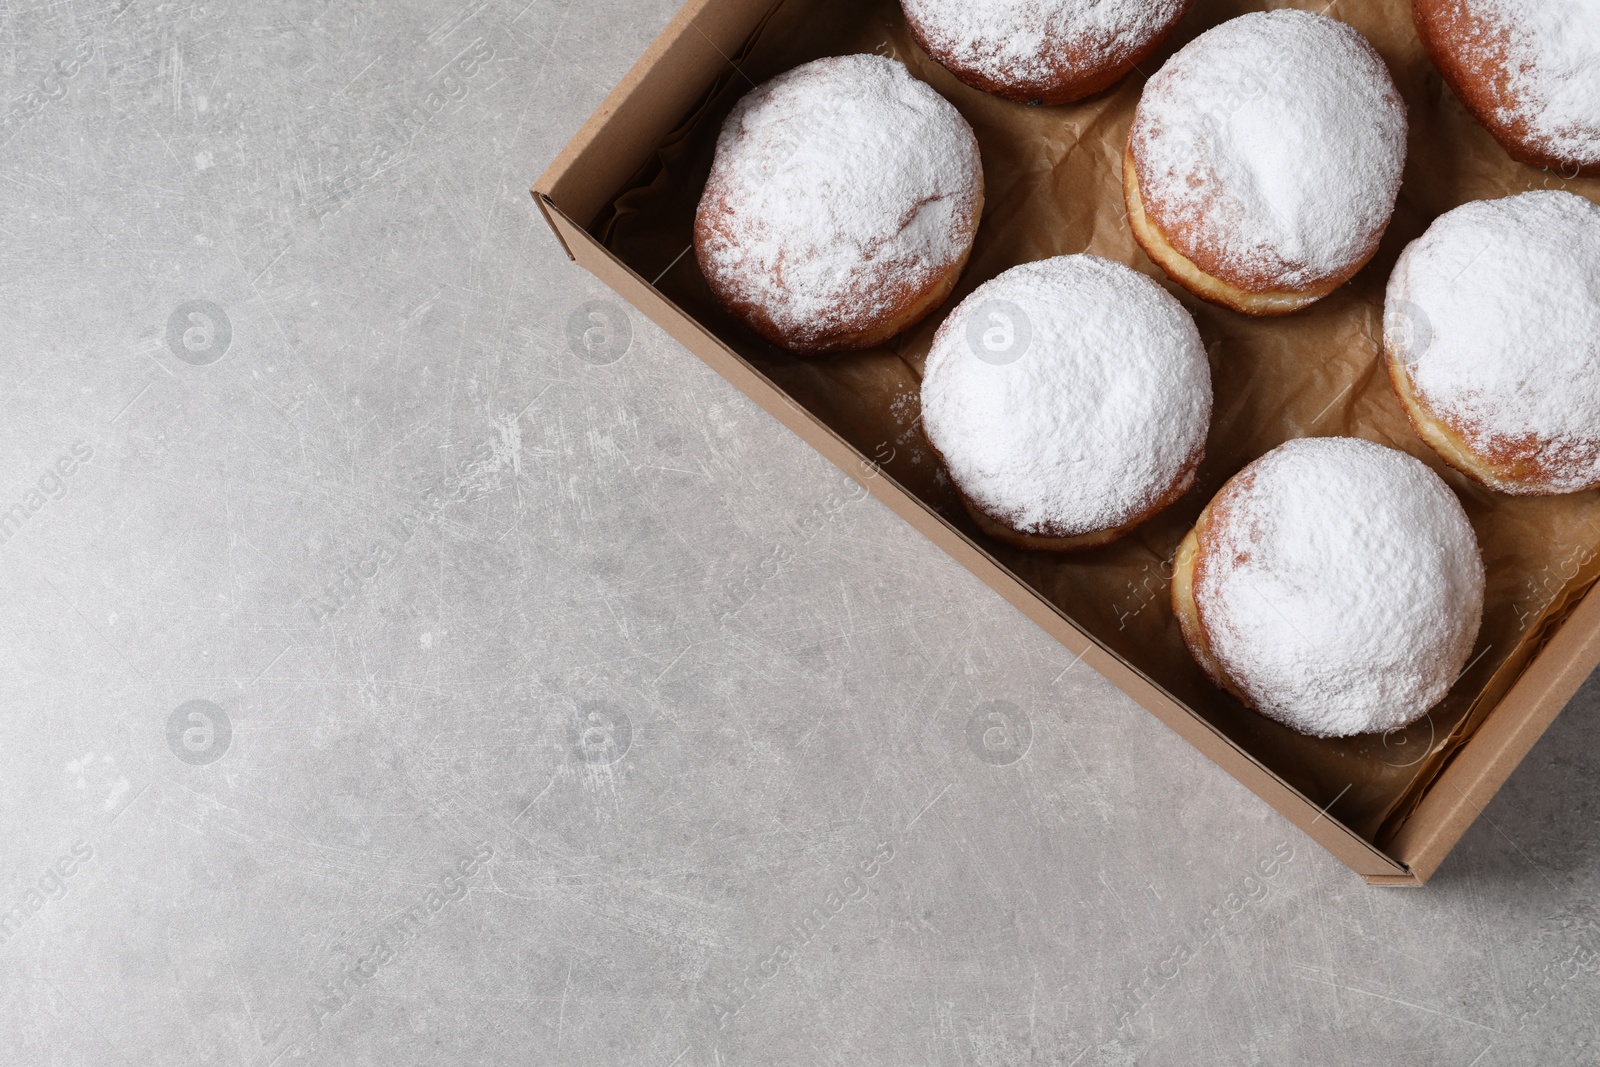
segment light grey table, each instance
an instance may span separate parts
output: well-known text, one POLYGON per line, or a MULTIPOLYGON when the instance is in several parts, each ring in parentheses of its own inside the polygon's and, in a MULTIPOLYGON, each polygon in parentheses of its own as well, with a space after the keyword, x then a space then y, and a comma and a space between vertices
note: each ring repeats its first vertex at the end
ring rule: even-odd
POLYGON ((0 323, 0 698, 1 843, 0 1064, 438 1064, 1535 1065, 1599 1063, 1600 689, 1587 685, 1423 892, 1369 889, 629 309, 614 349, 580 359, 566 340, 569 315, 607 292, 561 256, 525 189, 671 16, 674 0, 182 3, 147 0, 0 0, 0 323))

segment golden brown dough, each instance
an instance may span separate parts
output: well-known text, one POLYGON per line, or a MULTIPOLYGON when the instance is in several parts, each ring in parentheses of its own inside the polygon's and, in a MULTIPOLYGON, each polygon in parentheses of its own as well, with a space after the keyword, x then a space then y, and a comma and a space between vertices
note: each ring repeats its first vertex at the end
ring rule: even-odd
POLYGON ((1403 103, 1381 58, 1359 32, 1337 20, 1293 9, 1248 14, 1214 27, 1183 48, 1147 83, 1135 114, 1123 162, 1123 187, 1130 225, 1140 246, 1173 280, 1203 299, 1251 315, 1286 315, 1323 298, 1354 276, 1374 255, 1394 209, 1406 155, 1406 121, 1403 103))
POLYGON ((1023 103, 1053 105, 1068 103, 1108 89, 1160 48, 1192 5, 1193 0, 1122 0, 1120 6, 1087 4, 1082 0, 901 0, 908 26, 920 47, 961 81, 979 90, 1023 103))
POLYGON ((1244 468, 1208 504, 1175 555, 1170 600, 1191 656, 1213 682, 1247 706, 1302 733, 1328 738, 1397 729, 1416 719, 1442 699, 1468 660, 1481 620, 1485 575, 1475 536, 1462 507, 1446 484, 1421 462, 1396 450, 1357 438, 1292 439, 1244 468))
POLYGON ((1420 40, 1451 90, 1478 122, 1485 127, 1515 161, 1558 171, 1566 177, 1600 177, 1600 5, 1591 0, 1412 0, 1413 15, 1420 40))
POLYGON ((773 79, 743 97, 725 122, 696 218, 694 240, 695 257, 712 292, 732 316, 775 345, 803 354, 876 347, 924 317, 947 300, 970 254, 984 202, 983 174, 976 137, 956 108, 897 62, 871 54, 820 59, 773 79))

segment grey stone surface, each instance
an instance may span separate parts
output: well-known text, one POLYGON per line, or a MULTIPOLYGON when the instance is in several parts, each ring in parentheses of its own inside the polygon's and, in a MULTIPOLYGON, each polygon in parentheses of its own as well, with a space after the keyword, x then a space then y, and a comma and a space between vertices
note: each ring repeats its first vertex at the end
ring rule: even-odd
POLYGON ((1596 1063, 1600 687, 1587 685, 1424 892, 1371 890, 560 255, 524 190, 670 17, 674 0, 271 1, 259 4, 0 0, 0 324, 0 510, 18 507, 0 545, 0 844, 0 1064, 656 1064, 1435 1064, 1459 1067, 1596 1063), (626 327, 581 359, 568 341, 568 318, 590 300, 626 327))

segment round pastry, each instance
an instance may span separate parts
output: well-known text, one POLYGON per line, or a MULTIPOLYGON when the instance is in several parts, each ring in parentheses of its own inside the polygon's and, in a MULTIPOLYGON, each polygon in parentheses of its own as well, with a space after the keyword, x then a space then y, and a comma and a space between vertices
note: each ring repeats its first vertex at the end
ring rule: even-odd
POLYGON ((1054 105, 1076 100, 1110 87, 1162 45, 1194 0, 901 0, 909 27, 921 48, 963 82, 975 88, 1016 101, 1054 105))
POLYGON ((714 294, 733 316, 768 341, 797 352, 821 352, 877 346, 922 318, 946 300, 969 255, 983 206, 983 177, 977 141, 969 125, 950 103, 896 62, 870 54, 820 59, 772 79, 741 98, 721 130, 708 182, 698 208, 694 238, 697 261, 714 294))
POLYGON ((1561 170, 1567 177, 1600 176, 1600 5, 1593 0, 1413 0, 1413 13, 1419 37, 1444 78, 1467 109, 1518 162, 1561 170))
POLYGON ((1070 550, 1106 544, 1171 504, 1191 486, 1204 450, 1212 406, 1210 367, 1197 329, 1186 308, 1154 281, 1121 264, 1088 255, 1071 255, 1017 266, 979 287, 954 310, 936 333, 921 383, 922 425, 973 519, 986 534, 1023 548, 1070 550))
POLYGON ((1415 429, 1448 463, 1493 489, 1520 495, 1568 493, 1600 486, 1600 206, 1566 191, 1538 191, 1498 200, 1470 202, 1441 216, 1403 252, 1389 281, 1384 322, 1384 344, 1390 378, 1415 429))
POLYGON ((1287 314, 1322 298, 1353 276, 1372 256, 1392 214, 1406 156, 1405 109, 1384 63, 1362 35, 1344 22, 1293 9, 1243 15, 1209 30, 1184 47, 1148 82, 1138 105, 1124 158, 1123 181, 1131 228, 1143 249, 1173 280, 1208 301, 1253 315, 1287 314))
POLYGON ((1244 468, 1210 501, 1175 556, 1171 601, 1193 658, 1219 686, 1268 717, 1309 736, 1336 737, 1401 728, 1424 714, 1443 698, 1467 662, 1481 622, 1485 575, 1476 539, 1462 506, 1440 477, 1417 459, 1384 446, 1351 437, 1290 440, 1244 468))

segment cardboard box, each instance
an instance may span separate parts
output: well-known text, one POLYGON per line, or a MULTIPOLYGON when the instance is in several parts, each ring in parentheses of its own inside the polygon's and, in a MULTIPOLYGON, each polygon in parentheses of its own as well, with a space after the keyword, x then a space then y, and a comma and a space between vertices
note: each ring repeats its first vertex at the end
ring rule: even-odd
MULTIPOLYGON (((780 8, 791 18, 822 0, 690 0, 533 187, 533 197, 567 253, 1034 621, 1373 885, 1419 886, 1428 878, 1600 659, 1600 596, 1585 592, 1594 578, 1586 564, 1552 602, 1520 654, 1495 673, 1499 688, 1485 687, 1447 756, 1441 748, 1438 769, 1384 835, 1358 833, 1330 811, 1340 799, 1319 803, 1253 752, 1112 648, 1104 635, 1074 619, 1074 604, 1055 602, 997 557, 996 550, 920 497, 777 381, 609 250, 593 231, 624 191, 647 180, 651 163, 668 139, 737 79, 753 84, 737 62, 780 8)), ((1404 8, 1403 0, 1371 0, 1404 8)))

